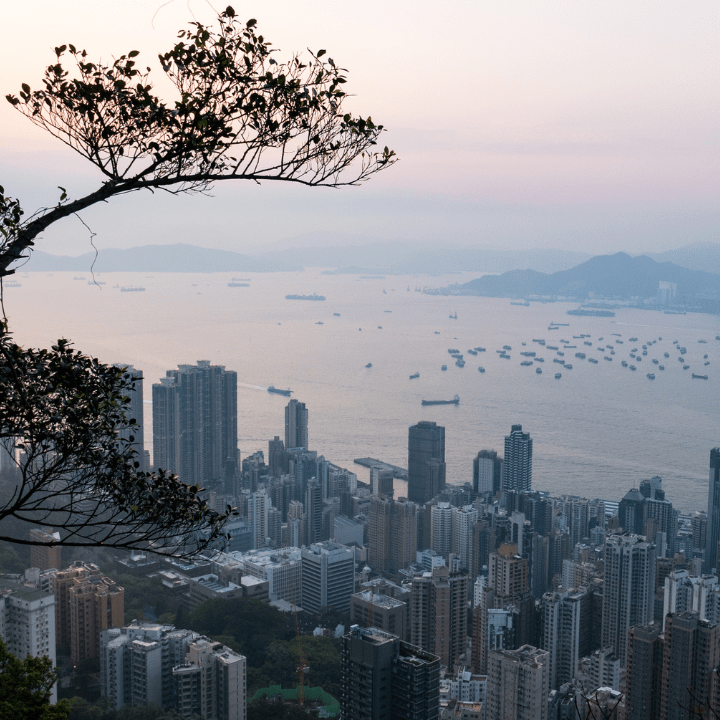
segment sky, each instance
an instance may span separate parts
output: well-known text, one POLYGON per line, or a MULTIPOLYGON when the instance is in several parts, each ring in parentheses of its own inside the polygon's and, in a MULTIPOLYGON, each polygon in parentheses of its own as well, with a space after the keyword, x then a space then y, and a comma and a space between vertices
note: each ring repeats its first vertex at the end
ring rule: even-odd
MULTIPOLYGON (((514 249, 561 248, 593 253, 662 251, 695 242, 719 242, 720 192, 720 6, 715 0, 566 2, 546 0, 462 0, 352 3, 326 0, 254 0, 233 5, 240 17, 257 18, 259 31, 286 57, 297 51, 324 49, 348 74, 349 108, 386 126, 382 141, 397 152, 401 162, 359 187, 336 189, 308 188, 287 184, 226 183, 209 197, 176 197, 135 193, 83 212, 100 248, 183 242, 251 254, 283 247, 398 240, 420 244, 514 249)), ((90 58, 108 60, 135 48, 159 76, 157 54, 170 48, 178 30, 194 19, 212 24, 214 8, 205 0, 124 0, 123 4, 99 0, 32 1, 5 6, 0 34, 0 92, 17 93, 22 82, 38 88, 45 67, 54 59, 53 47, 68 42, 87 49, 90 58)), ((75 198, 99 187, 100 175, 92 166, 2 102, 0 106, 0 184, 30 211, 57 201, 59 185, 75 198)), ((88 231, 73 217, 50 228, 35 246, 52 254, 75 255, 90 250, 88 231)))

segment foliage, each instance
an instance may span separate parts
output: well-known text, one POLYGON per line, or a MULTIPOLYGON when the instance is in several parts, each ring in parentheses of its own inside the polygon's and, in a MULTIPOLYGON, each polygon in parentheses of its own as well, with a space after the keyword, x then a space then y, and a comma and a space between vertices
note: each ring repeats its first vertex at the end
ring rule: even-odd
POLYGON ((240 23, 232 6, 219 14, 217 29, 195 22, 182 32, 173 48, 159 57, 160 65, 178 94, 171 104, 154 94, 150 68, 138 69, 134 50, 107 64, 90 62, 86 52, 71 44, 55 47, 55 60, 46 70, 41 91, 23 83, 19 96, 7 95, 7 100, 33 123, 52 134, 95 165, 105 178, 102 186, 85 197, 69 202, 64 188, 57 206, 41 210, 23 222, 21 206, 0 187, 0 277, 11 273, 10 265, 26 255, 37 235, 54 222, 116 195, 146 189, 162 189, 172 193, 205 192, 218 180, 280 181, 334 187, 359 183, 396 161, 392 150, 372 151, 383 128, 369 118, 355 117, 344 111, 346 73, 321 49, 304 61, 297 54, 285 61, 276 61, 271 44, 255 31, 256 20, 240 23), (75 67, 72 73, 62 64, 68 53, 75 67))
POLYGON ((112 576, 117 584, 124 588, 125 623, 130 623, 133 619, 144 620, 144 609, 149 606, 153 607, 154 613, 159 623, 176 625, 176 617, 180 604, 180 598, 165 587, 158 577, 138 577, 134 575, 114 573, 112 576))
POLYGON ((63 700, 52 706, 50 700, 53 686, 56 680, 56 673, 52 666, 52 661, 46 657, 39 658, 28 656, 21 660, 8 651, 4 642, 0 638, 0 718, 14 718, 14 720, 66 720, 70 711, 70 705, 63 700))
POLYGON ((73 349, 67 340, 61 340, 49 350, 25 349, 14 343, 10 335, 0 326, 0 450, 17 468, 18 481, 6 488, 0 503, 0 539, 22 544, 33 544, 27 531, 32 527, 62 528, 61 544, 73 546, 95 545, 190 554, 217 540, 227 515, 212 511, 199 496, 200 487, 184 485, 176 476, 161 470, 152 474, 139 471, 131 433, 125 439, 118 433, 132 431, 138 423, 127 415, 135 379, 122 368, 106 365, 73 349), (4 520, 12 518, 26 524, 26 532, 8 537, 4 520))
MULTIPOLYGON (((127 706, 119 710, 109 709, 102 704, 96 705, 77 697, 70 700, 72 707, 69 720, 180 720, 184 717, 175 709, 163 710, 160 706, 152 704, 137 706, 127 706)), ((200 716, 194 715, 184 718, 184 720, 200 720, 200 716)))

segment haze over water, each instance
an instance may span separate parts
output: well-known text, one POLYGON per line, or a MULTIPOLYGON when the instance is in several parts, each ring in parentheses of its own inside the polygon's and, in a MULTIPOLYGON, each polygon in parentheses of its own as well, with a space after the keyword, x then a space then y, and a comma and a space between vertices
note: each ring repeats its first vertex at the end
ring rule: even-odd
MULTIPOLYGON (((720 323, 717 317, 699 314, 667 315, 652 311, 620 309, 614 318, 573 317, 564 313, 576 304, 555 303, 513 307, 508 299, 427 296, 414 289, 463 282, 479 275, 361 279, 351 275, 329 276, 313 269, 297 273, 255 274, 104 274, 102 289, 87 283, 91 274, 33 273, 15 276, 23 287, 5 289, 5 306, 18 343, 46 347, 62 335, 105 362, 130 363, 144 372, 146 446, 151 450, 151 385, 173 367, 206 359, 238 372, 239 445, 243 457, 267 446, 274 434, 283 438, 285 397, 266 393, 267 385, 288 389, 308 407, 310 448, 367 479, 367 471, 352 461, 364 455, 407 466, 407 428, 422 418, 446 426, 447 482, 457 484, 472 480, 472 460, 479 449, 503 450, 504 437, 517 422, 534 440, 533 489, 619 501, 628 490, 653 475, 661 475, 668 499, 683 512, 707 508, 709 450, 720 443, 720 323), (579 348, 563 350, 571 371, 552 361, 557 353, 532 342, 535 337, 562 348, 564 338, 579 348), (632 372, 620 365, 633 349, 661 337, 632 372), (520 365, 524 349, 545 358, 541 374, 520 365), (449 399, 459 394, 460 406, 421 406, 421 399, 449 399), (325 294, 326 302, 289 301, 285 294, 325 294), (447 348, 457 348, 465 355, 466 367, 456 368, 447 348), (688 370, 683 371, 673 340, 686 347, 688 370), (250 287, 227 287, 232 277, 249 279, 250 287), (610 345, 617 351, 610 362, 597 347, 610 345), (146 292, 122 292, 113 286, 145 286, 146 292), (597 365, 573 357, 579 350, 599 360, 597 365), (509 344, 511 360, 502 360, 495 351, 509 344), (466 351, 479 345, 488 350, 474 357, 466 351), (573 337, 588 332, 592 347, 573 337), (551 321, 570 324, 557 330, 547 330, 551 321), (710 376, 707 381, 690 379, 693 372, 710 376), (661 372, 651 359, 656 358, 667 368, 661 372)), ((404 494, 404 484, 397 482, 396 494, 404 494)))

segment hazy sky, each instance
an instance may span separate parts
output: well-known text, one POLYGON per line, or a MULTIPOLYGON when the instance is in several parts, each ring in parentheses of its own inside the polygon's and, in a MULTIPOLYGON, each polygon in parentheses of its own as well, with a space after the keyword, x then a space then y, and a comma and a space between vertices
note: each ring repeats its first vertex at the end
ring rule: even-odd
MULTIPOLYGON (((715 0, 631 2, 464 0, 348 3, 341 0, 265 0, 234 4, 239 16, 257 18, 260 32, 287 56, 297 50, 324 48, 348 73, 351 108, 387 126, 383 142, 396 150, 402 161, 361 187, 333 190, 274 184, 225 184, 212 197, 180 198, 135 194, 84 212, 101 248, 179 242, 251 252, 284 245, 343 242, 343 235, 501 248, 557 247, 595 252, 664 250, 697 241, 717 242, 720 213, 720 6, 715 0)), ((177 31, 193 18, 212 23, 213 8, 200 0, 106 2, 102 0, 31 1, 5 4, 0 32, 0 92, 16 94, 22 81, 39 88, 44 67, 54 59, 53 46, 70 42, 105 60, 133 49, 141 50, 140 61, 157 68, 156 54, 171 47, 177 31)), ((0 109, 0 183, 29 209, 55 202, 60 184, 75 198, 99 185, 99 173, 2 102, 0 109)), ((67 220, 47 232, 37 247, 58 254, 77 254, 89 250, 87 234, 77 220, 67 220)))

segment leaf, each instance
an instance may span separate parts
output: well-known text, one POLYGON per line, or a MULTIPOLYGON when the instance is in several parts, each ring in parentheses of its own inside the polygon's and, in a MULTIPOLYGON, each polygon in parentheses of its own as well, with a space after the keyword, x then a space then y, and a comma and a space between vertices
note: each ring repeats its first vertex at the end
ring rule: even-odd
POLYGON ((131 58, 133 58, 139 55, 139 51, 135 50, 128 52, 128 57, 131 58))
POLYGON ((327 51, 325 49, 321 49, 316 53, 316 57, 321 57, 326 54, 327 51))

